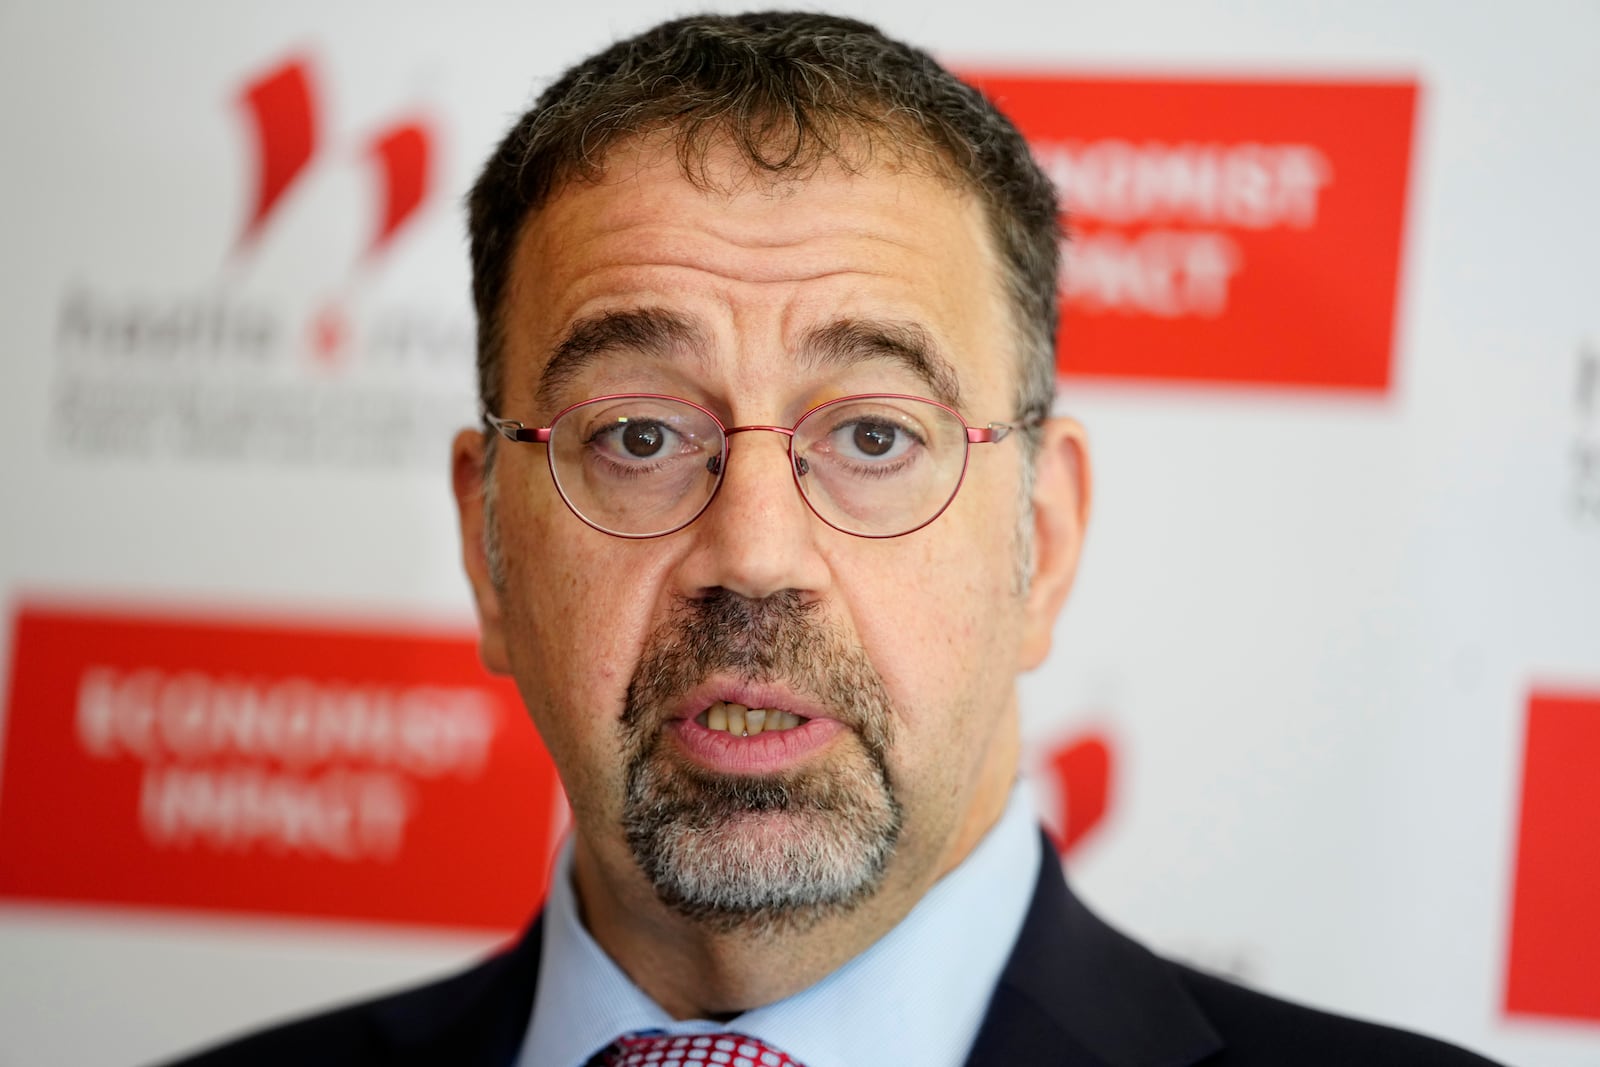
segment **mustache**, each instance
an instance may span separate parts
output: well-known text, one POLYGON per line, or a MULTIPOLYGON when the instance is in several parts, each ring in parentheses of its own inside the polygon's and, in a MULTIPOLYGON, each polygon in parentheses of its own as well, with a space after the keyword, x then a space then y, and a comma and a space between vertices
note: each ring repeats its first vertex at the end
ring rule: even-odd
POLYGON ((716 674, 731 674, 743 681, 783 685, 818 702, 845 725, 855 729, 874 756, 881 757, 892 741, 891 702, 884 682, 860 646, 850 639, 841 626, 823 617, 820 604, 793 590, 782 590, 757 600, 723 589, 716 589, 700 597, 681 597, 653 634, 628 686, 621 725, 631 735, 655 723, 672 700, 716 674))

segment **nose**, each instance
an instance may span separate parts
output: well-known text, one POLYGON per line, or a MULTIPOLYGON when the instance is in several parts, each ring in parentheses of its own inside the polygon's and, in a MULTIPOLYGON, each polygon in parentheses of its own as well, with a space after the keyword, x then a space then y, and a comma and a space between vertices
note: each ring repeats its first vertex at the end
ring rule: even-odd
POLYGON ((796 486, 789 451, 790 430, 781 427, 749 426, 729 430, 728 456, 716 497, 687 532, 696 542, 680 571, 684 594, 696 596, 719 587, 751 599, 760 599, 785 590, 814 594, 826 586, 829 572, 816 539, 828 529, 811 511, 796 486))

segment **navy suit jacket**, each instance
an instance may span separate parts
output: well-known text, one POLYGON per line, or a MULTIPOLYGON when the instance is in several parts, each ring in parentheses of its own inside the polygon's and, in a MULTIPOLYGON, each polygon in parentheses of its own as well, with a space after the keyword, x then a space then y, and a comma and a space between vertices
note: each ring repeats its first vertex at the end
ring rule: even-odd
MULTIPOLYGON (((1048 844, 1030 909, 967 1061, 967 1067, 1327 1067, 1338 1065, 1469 1067, 1490 1061, 1434 1040, 1293 1005, 1161 958, 1101 922, 1071 893, 1048 844)), ((539 971, 541 927, 537 921, 515 947, 463 973, 426 986, 285 1025, 181 1061, 184 1067, 512 1067, 526 1031, 539 971)))

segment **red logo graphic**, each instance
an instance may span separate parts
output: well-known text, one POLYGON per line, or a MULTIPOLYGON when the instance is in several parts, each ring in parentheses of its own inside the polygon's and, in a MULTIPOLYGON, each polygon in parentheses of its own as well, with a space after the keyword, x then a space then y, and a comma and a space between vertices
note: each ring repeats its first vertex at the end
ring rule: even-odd
POLYGON ((1505 999, 1507 1013, 1600 1020, 1600 843, 1600 700, 1600 692, 1535 691, 1529 697, 1523 773, 1522 798, 1505 999))
POLYGON ((1091 79, 995 75, 972 78, 1021 128, 1062 194, 1072 233, 1065 260, 1059 369, 1067 376, 1294 385, 1384 391, 1391 380, 1392 344, 1416 88, 1412 83, 1327 83, 1091 79))
POLYGON ((484 674, 471 637, 313 625, 291 626, 25 606, 17 616, 0 796, 0 896, 60 901, 230 910, 507 929, 522 925, 542 897, 555 824, 563 811, 557 780, 512 684, 484 674))
POLYGON ((255 205, 242 238, 243 244, 252 241, 279 200, 313 157, 317 144, 316 106, 305 63, 297 60, 288 62, 246 86, 240 98, 253 124, 258 154, 258 178, 255 205))
MULTIPOLYGON (((256 145, 257 175, 255 203, 241 239, 241 246, 254 241, 285 195, 311 164, 319 149, 319 104, 308 60, 295 57, 250 81, 240 95, 256 145)), ((383 250, 406 221, 419 210, 429 191, 433 137, 421 119, 406 119, 383 128, 370 138, 368 154, 378 174, 380 207, 377 227, 366 252, 369 259, 383 250)))
POLYGON ((383 132, 372 141, 371 154, 377 160, 382 178, 382 209, 380 225, 367 254, 373 255, 380 251, 421 204, 427 192, 427 164, 429 156, 429 138, 426 129, 418 123, 412 122, 395 126, 383 132))
POLYGON ((1052 748, 1045 756, 1043 768, 1055 790, 1058 806, 1054 816, 1046 818, 1052 837, 1063 856, 1069 855, 1083 842, 1090 832, 1102 824, 1111 806, 1114 774, 1113 748, 1109 740, 1098 733, 1087 733, 1052 748))
POLYGON ((339 304, 328 304, 311 319, 309 326, 310 349, 314 358, 324 364, 335 364, 351 330, 339 304))

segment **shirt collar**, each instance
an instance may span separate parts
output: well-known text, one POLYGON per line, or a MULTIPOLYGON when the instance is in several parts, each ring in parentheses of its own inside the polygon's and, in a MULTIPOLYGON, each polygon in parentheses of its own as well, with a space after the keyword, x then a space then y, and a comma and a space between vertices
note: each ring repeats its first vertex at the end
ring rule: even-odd
POLYGON ((1042 852, 1026 787, 1016 786, 1001 817, 961 864, 936 883, 906 917, 875 944, 815 985, 783 1000, 745 1013, 730 1021, 674 1020, 625 976, 582 926, 571 880, 572 846, 569 840, 558 857, 544 914, 539 983, 518 1067, 581 1067, 598 1050, 626 1032, 655 1029, 682 1035, 732 1030, 761 1038, 810 1067, 848 1067, 852 1064, 908 1062, 960 1065, 973 1041, 1026 914, 1042 852))

